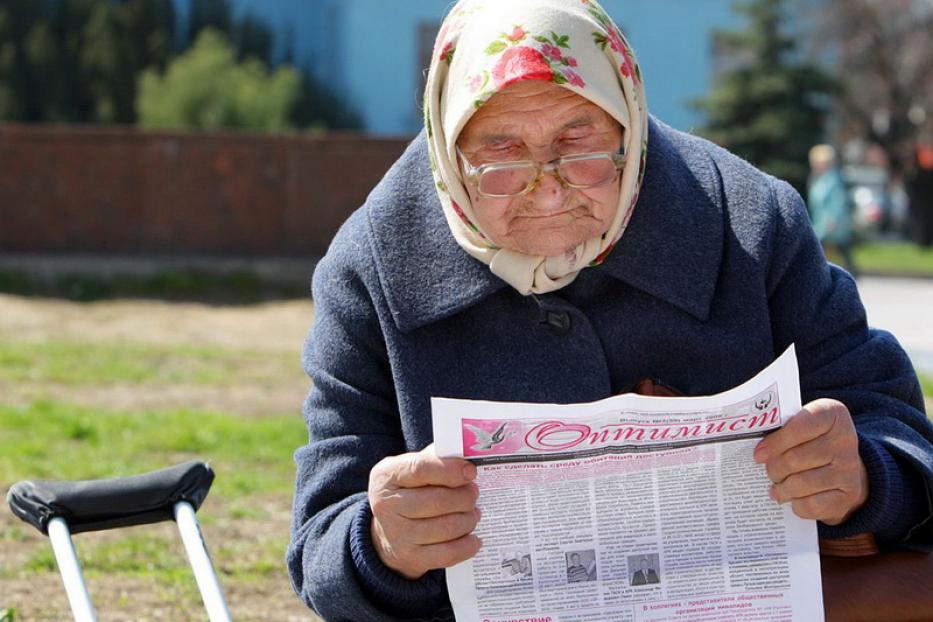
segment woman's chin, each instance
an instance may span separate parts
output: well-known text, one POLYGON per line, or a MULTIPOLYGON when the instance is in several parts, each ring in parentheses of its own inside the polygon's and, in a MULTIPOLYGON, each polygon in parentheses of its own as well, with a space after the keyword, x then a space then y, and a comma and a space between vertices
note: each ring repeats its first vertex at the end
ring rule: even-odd
POLYGON ((581 244, 600 235, 602 228, 589 226, 573 228, 565 225, 556 227, 539 226, 512 232, 506 239, 502 239, 498 246, 532 256, 558 256, 574 250, 581 244))
POLYGON ((576 237, 539 235, 537 236, 530 236, 531 239, 517 240, 511 245, 507 244, 503 246, 530 256, 558 256, 574 250, 582 243, 594 236, 582 237, 576 237))

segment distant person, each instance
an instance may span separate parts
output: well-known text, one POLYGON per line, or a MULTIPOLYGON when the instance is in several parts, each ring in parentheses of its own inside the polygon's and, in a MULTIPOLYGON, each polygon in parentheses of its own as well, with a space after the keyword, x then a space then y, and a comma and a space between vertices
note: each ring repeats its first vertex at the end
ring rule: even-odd
POLYGON ((567 568, 567 579, 569 583, 582 582, 589 580, 589 575, 586 567, 581 562, 581 556, 577 553, 572 553, 570 556, 570 562, 567 568))
POLYGON ((910 205, 911 214, 915 229, 913 237, 920 246, 929 247, 933 244, 933 143, 919 146, 916 152, 916 169, 909 185, 910 205))
POLYGON ((854 276, 858 275, 852 256, 854 237, 852 218, 852 207, 845 184, 837 164, 835 149, 829 145, 817 145, 810 150, 809 157, 811 172, 808 195, 808 205, 814 231, 825 250, 834 250, 841 256, 845 269, 854 276))
POLYGON ((657 572, 651 567, 647 558, 641 558, 641 568, 633 574, 631 585, 634 586, 659 583, 659 578, 657 572))

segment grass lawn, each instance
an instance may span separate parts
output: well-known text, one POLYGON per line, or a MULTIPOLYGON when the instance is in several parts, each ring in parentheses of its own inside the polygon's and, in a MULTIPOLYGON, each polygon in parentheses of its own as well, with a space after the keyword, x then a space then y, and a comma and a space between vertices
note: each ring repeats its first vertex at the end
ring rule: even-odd
MULTIPOLYGON (((0 492, 21 479, 83 479, 131 475, 193 459, 209 462, 217 475, 210 493, 197 515, 235 620, 316 620, 292 592, 283 562, 289 531, 294 474, 292 452, 308 438, 299 410, 307 381, 297 361, 301 338, 292 340, 294 352, 246 343, 224 346, 205 341, 158 343, 101 337, 92 334, 64 335, 59 328, 50 328, 47 339, 31 334, 21 337, 7 316, 0 324, 0 414, 0 492)), ((127 620, 153 619, 202 620, 206 616, 175 525, 163 523, 104 532, 79 534, 73 537, 93 601, 102 619, 127 620)), ((0 622, 71 619, 49 540, 4 509, 0 513, 0 622)), ((83 316, 91 309, 75 304, 72 312, 83 316)), ((165 308, 173 324, 180 308, 165 308)))
POLYGON ((83 479, 126 475, 155 469, 186 460, 197 459, 209 462, 218 474, 211 493, 233 507, 249 504, 250 497, 256 490, 268 495, 282 496, 291 494, 293 478, 292 452, 307 434, 300 416, 234 417, 210 411, 185 410, 125 412, 86 408, 62 403, 40 401, 24 407, 0 407, 0 429, 4 429, 4 450, 0 455, 0 481, 8 483, 21 479, 83 479))
MULTIPOLYGON (((928 403, 933 402, 933 376, 921 373, 919 373, 919 379, 923 393, 928 403)), ((933 413, 928 410, 928 416, 933 420, 933 413)))
MULTIPOLYGON (((211 493, 198 514, 215 565, 229 598, 231 589, 249 590, 271 583, 290 600, 293 610, 303 608, 290 592, 283 561, 288 538, 288 511, 293 479, 292 452, 307 434, 299 416, 241 417, 195 410, 141 411, 108 411, 84 408, 64 403, 39 401, 24 407, 0 407, 0 430, 4 430, 4 450, 0 456, 0 488, 22 479, 83 479, 134 474, 193 459, 208 461, 217 474, 211 493)), ((115 602, 102 587, 112 581, 141 580, 139 590, 154 592, 153 597, 179 608, 168 616, 173 620, 182 609, 197 620, 204 614, 199 595, 176 531, 167 523, 103 533, 78 534, 74 539, 98 611, 126 608, 141 615, 131 601, 115 602)), ((55 560, 48 542, 28 526, 8 516, 0 524, 0 546, 4 559, 14 543, 25 547, 14 562, 0 564, 0 582, 52 577, 50 589, 61 590, 55 560)), ((17 605, 23 620, 36 619, 24 612, 25 603, 4 603, 0 593, 0 612, 6 604, 17 605)), ((61 610, 47 619, 66 619, 61 610)), ((236 619, 264 619, 240 615, 236 619)))
POLYGON ((865 272, 884 274, 893 274, 907 276, 926 276, 933 277, 933 248, 923 248, 906 242, 890 243, 870 242, 854 247, 854 261, 858 268, 865 272))

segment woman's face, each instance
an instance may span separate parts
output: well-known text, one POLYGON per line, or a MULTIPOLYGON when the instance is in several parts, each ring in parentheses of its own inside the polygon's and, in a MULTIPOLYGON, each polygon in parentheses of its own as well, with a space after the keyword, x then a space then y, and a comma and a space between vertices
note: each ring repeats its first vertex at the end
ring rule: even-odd
MULTIPOLYGON (((523 81, 509 86, 492 97, 472 117, 458 137, 458 145, 471 165, 522 160, 548 162, 565 155, 600 152, 617 152, 622 145, 622 128, 610 115, 587 99, 552 83, 541 81, 523 81)), ((532 191, 520 196, 504 198, 482 198, 471 183, 466 183, 478 223, 497 246, 530 255, 553 256, 563 254, 583 242, 607 231, 617 211, 620 191, 618 176, 606 185, 589 189, 564 188, 553 174, 544 174, 532 191)))

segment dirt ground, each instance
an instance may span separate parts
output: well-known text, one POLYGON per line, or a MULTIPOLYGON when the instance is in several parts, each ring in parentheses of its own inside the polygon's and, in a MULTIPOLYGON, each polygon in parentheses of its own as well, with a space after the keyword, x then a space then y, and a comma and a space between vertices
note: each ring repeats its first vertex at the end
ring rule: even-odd
MULTIPOLYGON (((297 411, 307 389, 307 382, 298 364, 300 348, 314 315, 311 301, 286 301, 244 306, 226 306, 148 301, 111 301, 83 303, 0 295, 0 340, 43 342, 49 340, 204 345, 243 350, 282 353, 295 358, 294 373, 272 386, 233 389, 198 386, 165 387, 115 386, 104 390, 70 386, 30 386, 30 382, 0 388, 5 405, 34 399, 40 391, 42 396, 75 404, 120 409, 129 405, 162 408, 184 406, 251 415, 297 411)), ((10 577, 9 569, 19 567, 39 550, 50 549, 48 540, 13 517, 5 508, 0 518, 0 558, 0 609, 16 608, 16 622, 71 620, 62 582, 57 572, 44 572, 10 577)), ((101 621, 206 620, 204 609, 178 603, 201 603, 191 592, 180 593, 139 578, 116 578, 110 574, 86 579, 101 621)), ((288 581, 283 567, 266 578, 242 580, 220 576, 233 619, 267 622, 317 620, 295 596, 288 581)), ((245 518, 221 519, 202 526, 208 546, 223 539, 233 542, 255 541, 262 534, 287 534, 290 520, 289 500, 269 500, 261 524, 245 518)), ((134 527, 178 541, 173 525, 134 527)), ((77 535, 75 541, 79 554, 83 543, 114 536, 103 533, 77 535)), ((214 515, 230 515, 221 508, 214 515)), ((208 499, 209 504, 223 501, 208 499)))
POLYGON ((313 320, 313 304, 309 301, 298 300, 239 306, 219 306, 191 303, 174 303, 155 301, 110 301, 79 303, 60 300, 0 295, 0 340, 31 341, 41 342, 53 339, 65 341, 126 342, 154 345, 214 346, 232 349, 284 354, 287 361, 295 361, 273 376, 273 382, 227 386, 182 385, 178 386, 110 385, 101 387, 61 386, 48 383, 0 383, 0 393, 7 405, 22 405, 38 399, 64 400, 79 406, 120 409, 135 408, 193 408, 249 415, 290 413, 301 404, 309 384, 299 365, 301 344, 313 320))

